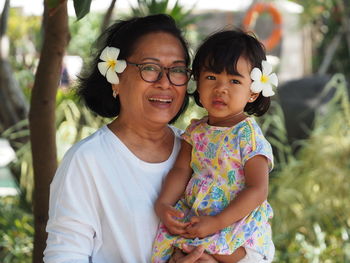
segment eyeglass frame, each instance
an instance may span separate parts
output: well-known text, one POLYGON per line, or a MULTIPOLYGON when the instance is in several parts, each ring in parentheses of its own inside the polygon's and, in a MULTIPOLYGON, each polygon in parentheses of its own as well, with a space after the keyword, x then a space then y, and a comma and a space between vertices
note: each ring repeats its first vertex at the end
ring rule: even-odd
POLYGON ((180 67, 180 66, 169 67, 165 67, 157 63, 150 62, 140 63, 135 63, 127 61, 126 62, 126 63, 138 67, 141 78, 146 82, 150 83, 154 83, 160 80, 163 76, 164 71, 170 83, 175 86, 183 86, 187 84, 191 78, 192 74, 192 72, 189 68, 185 67, 184 67, 187 73, 188 71, 188 74, 189 72, 187 81, 183 84, 179 85, 180 84, 174 84, 171 80, 169 74, 169 70, 173 68, 180 67), (142 75, 142 71, 141 68, 143 65, 147 65, 148 64, 155 65, 159 66, 162 70, 158 73, 158 76, 156 80, 152 81, 145 80, 142 75))

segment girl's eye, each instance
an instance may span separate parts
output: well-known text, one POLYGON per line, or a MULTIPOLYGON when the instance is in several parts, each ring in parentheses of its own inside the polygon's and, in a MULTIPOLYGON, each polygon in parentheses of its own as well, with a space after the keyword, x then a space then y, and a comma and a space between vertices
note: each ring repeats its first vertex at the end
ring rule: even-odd
POLYGON ((230 82, 234 84, 241 84, 241 82, 240 81, 236 79, 232 79, 230 82))
POLYGON ((214 76, 208 75, 210 76, 206 76, 206 79, 211 80, 215 80, 216 78, 214 76))

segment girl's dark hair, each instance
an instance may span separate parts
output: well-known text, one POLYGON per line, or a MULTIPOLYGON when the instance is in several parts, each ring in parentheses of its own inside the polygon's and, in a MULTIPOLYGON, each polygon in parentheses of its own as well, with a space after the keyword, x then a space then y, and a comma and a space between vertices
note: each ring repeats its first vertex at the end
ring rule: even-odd
MULTIPOLYGON (((265 48, 255 37, 238 29, 236 30, 228 30, 217 32, 205 39, 198 49, 193 62, 192 69, 192 73, 196 81, 198 81, 200 74, 203 69, 211 71, 218 74, 225 71, 229 74, 238 74, 237 69, 237 63, 240 57, 245 57, 251 65, 252 69, 255 67, 262 69, 262 60, 266 60, 265 48)), ((270 97, 265 97, 260 93, 258 97, 254 102, 246 104, 244 110, 247 114, 259 116, 263 115, 268 109, 270 105, 270 97)), ((199 100, 199 94, 197 89, 193 94, 195 100, 198 105, 202 107, 202 106, 199 100)))
MULTIPOLYGON (((99 71, 97 67, 98 62, 100 62, 99 57, 103 50, 107 46, 120 48, 120 53, 117 59, 123 59, 125 60, 133 54, 140 38, 151 33, 164 32, 172 35, 180 41, 184 50, 186 66, 189 66, 190 60, 187 44, 182 35, 181 31, 176 25, 174 19, 167 15, 162 14, 143 17, 136 17, 125 21, 119 20, 108 28, 97 40, 95 44, 97 50, 95 53, 93 61, 89 68, 85 68, 83 72, 79 77, 77 85, 77 94, 85 103, 90 109, 99 115, 105 117, 115 117, 119 115, 120 109, 119 95, 115 99, 112 95, 112 90, 111 85, 99 71)), ((180 110, 170 123, 174 122, 177 118, 184 110, 188 103, 188 96, 186 95, 184 102, 180 110)))

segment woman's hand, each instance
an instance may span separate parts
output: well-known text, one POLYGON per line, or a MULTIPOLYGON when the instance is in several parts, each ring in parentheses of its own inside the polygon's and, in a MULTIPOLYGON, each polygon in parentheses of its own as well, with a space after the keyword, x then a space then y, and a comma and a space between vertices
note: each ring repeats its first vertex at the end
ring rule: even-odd
POLYGON ((189 226, 187 226, 185 230, 188 232, 182 236, 189 238, 203 238, 212 234, 213 234, 219 230, 218 221, 212 216, 196 216, 191 218, 189 226))
POLYGON ((213 257, 205 253, 204 252, 204 248, 201 246, 196 247, 185 245, 183 245, 183 251, 179 250, 181 249, 176 249, 175 252, 172 257, 169 261, 169 263, 219 263, 213 257), (185 253, 182 252, 184 251, 185 253))
POLYGON ((169 232, 170 233, 174 235, 182 235, 186 233, 186 227, 191 223, 185 223, 181 222, 175 218, 180 218, 184 217, 184 214, 180 211, 176 210, 175 208, 170 205, 166 204, 162 203, 164 204, 157 204, 157 208, 156 208, 158 216, 160 217, 160 219, 164 224, 169 232))

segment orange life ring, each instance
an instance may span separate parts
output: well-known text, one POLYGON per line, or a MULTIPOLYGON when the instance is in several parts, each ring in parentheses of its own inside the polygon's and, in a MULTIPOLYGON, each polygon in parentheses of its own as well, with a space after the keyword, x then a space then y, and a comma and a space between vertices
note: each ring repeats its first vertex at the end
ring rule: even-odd
POLYGON ((281 39, 282 35, 282 17, 280 13, 272 4, 268 3, 257 3, 251 7, 246 14, 243 20, 243 25, 245 29, 246 30, 250 29, 252 25, 256 20, 259 14, 263 13, 264 12, 268 12, 271 16, 273 20, 274 24, 274 27, 270 36, 266 39, 261 40, 261 41, 264 45, 266 49, 267 50, 271 50, 277 46, 281 39))

